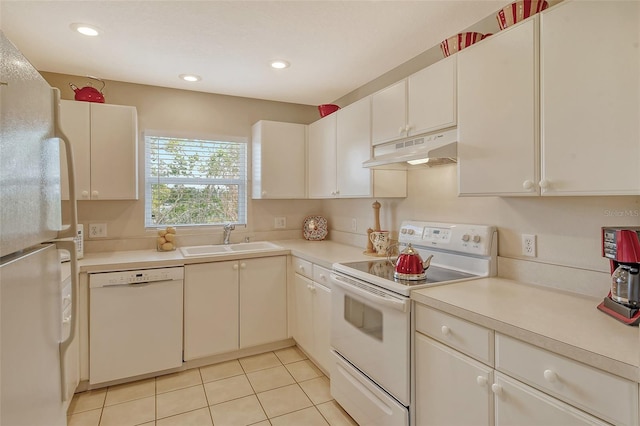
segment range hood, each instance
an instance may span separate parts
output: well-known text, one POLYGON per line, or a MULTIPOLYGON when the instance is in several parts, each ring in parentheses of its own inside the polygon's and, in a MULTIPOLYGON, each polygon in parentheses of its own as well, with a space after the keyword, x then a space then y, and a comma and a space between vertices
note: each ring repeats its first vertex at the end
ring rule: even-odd
POLYGON ((362 163, 363 167, 385 169, 404 169, 416 164, 435 165, 453 163, 457 161, 457 129, 453 128, 435 133, 429 133, 400 140, 377 145, 373 146, 373 158, 362 163))

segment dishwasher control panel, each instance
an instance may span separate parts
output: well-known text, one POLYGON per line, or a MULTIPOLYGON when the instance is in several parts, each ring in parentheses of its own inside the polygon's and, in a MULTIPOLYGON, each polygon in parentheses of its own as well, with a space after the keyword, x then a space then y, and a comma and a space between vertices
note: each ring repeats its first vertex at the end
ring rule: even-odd
POLYGON ((125 271, 98 273, 94 273, 90 274, 90 288, 103 287, 108 286, 136 284, 163 281, 182 280, 184 276, 184 267, 173 267, 171 268, 149 269, 145 270, 125 271))

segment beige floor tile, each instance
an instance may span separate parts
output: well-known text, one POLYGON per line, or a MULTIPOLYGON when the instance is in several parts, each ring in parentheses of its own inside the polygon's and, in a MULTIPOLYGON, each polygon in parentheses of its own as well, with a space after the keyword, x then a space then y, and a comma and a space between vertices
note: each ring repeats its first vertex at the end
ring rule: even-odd
POLYGON ((210 407, 211 414, 215 426, 241 426, 250 425, 263 420, 267 419, 266 415, 255 395, 251 395, 246 397, 241 398, 214 405, 210 407))
POLYGON ((314 378, 323 376, 322 371, 317 368, 310 360, 304 360, 300 361, 285 365, 285 366, 297 382, 313 379, 314 378))
POLYGON ((260 422, 252 424, 251 426, 271 426, 271 424, 269 420, 265 420, 260 422))
POLYGON ((177 415, 161 419, 156 422, 156 426, 213 426, 209 409, 206 407, 200 409, 177 415))
POLYGON ((274 352, 275 354, 283 364, 288 364, 290 363, 307 359, 306 355, 299 349, 295 346, 275 351, 274 352))
POLYGON ((101 408, 93 410, 82 412, 75 414, 71 415, 67 420, 67 426, 98 426, 101 418, 102 410, 101 408))
POLYGON ((204 383, 239 375, 244 374, 244 371, 238 360, 233 360, 231 361, 225 362, 200 368, 201 377, 204 383))
POLYGON ((254 394, 253 388, 245 375, 241 375, 206 383, 204 385, 209 406, 246 396, 254 394))
POLYGON ((305 409, 270 419, 272 426, 297 426, 301 425, 310 426, 329 426, 327 422, 315 407, 312 407, 305 409))
POLYGON ((71 414, 92 410, 103 407, 107 391, 107 387, 101 389, 93 390, 75 394, 67 412, 71 414))
POLYGON ((105 406, 113 405, 155 395, 156 391, 155 386, 155 378, 149 379, 108 387, 106 397, 105 406))
POLYGON ((132 426, 155 420, 155 397, 146 397, 148 398, 139 399, 111 406, 105 407, 103 411, 100 426, 132 426))
POLYGON ((207 401, 205 395, 204 389, 202 385, 190 387, 156 395, 157 405, 157 419, 161 419, 167 417, 195 410, 200 408, 207 407, 207 401))
POLYGON ((316 406, 318 409, 331 426, 358 426, 356 422, 349 416, 335 400, 333 400, 316 406))
POLYGON ((291 375, 285 367, 281 365, 281 366, 255 371, 247 374, 247 377, 256 393, 265 391, 288 385, 296 383, 291 375))
POLYGON ((312 406, 311 401, 297 384, 295 384, 257 394, 257 395, 269 419, 312 406))
POLYGON ((199 369, 196 368, 180 372, 158 377, 156 379, 156 393, 163 393, 194 386, 202 384, 202 381, 199 369))
POLYGON ((330 384, 329 379, 325 376, 315 378, 307 381, 299 382, 300 386, 313 403, 315 405, 326 402, 330 401, 333 399, 330 393, 330 384))
POLYGON ((259 370, 278 366, 282 364, 276 355, 272 352, 268 352, 266 353, 257 355, 243 358, 239 359, 240 364, 241 364, 246 374, 247 373, 259 370))

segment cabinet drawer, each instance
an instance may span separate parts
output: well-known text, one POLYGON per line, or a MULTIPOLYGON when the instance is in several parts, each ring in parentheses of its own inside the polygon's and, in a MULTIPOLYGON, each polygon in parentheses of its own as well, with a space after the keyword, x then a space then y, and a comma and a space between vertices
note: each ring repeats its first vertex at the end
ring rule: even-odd
POLYGON ((417 331, 426 334, 435 339, 463 352, 468 355, 488 365, 493 366, 494 332, 481 326, 466 321, 437 310, 416 303, 416 311, 415 318, 417 331))
POLYGON ((299 274, 311 279, 313 278, 312 266, 313 266, 311 262, 301 259, 302 258, 293 257, 293 263, 294 271, 299 274))
POLYGON ((496 369, 531 385, 541 390, 614 424, 621 425, 638 424, 638 384, 621 378, 509 337, 496 334, 496 369))
POLYGON ((327 269, 314 264, 313 267, 313 281, 322 285, 326 287, 331 288, 330 281, 330 276, 331 270, 327 269))

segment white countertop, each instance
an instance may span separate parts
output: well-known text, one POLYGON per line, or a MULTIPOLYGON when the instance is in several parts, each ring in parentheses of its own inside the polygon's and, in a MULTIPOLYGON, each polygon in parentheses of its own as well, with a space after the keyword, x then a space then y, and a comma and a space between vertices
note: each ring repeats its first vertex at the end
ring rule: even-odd
POLYGON ((595 309, 602 300, 500 278, 487 278, 421 289, 413 292, 411 298, 416 301, 524 341, 634 381, 639 381, 640 337, 638 327, 628 326, 595 309))

